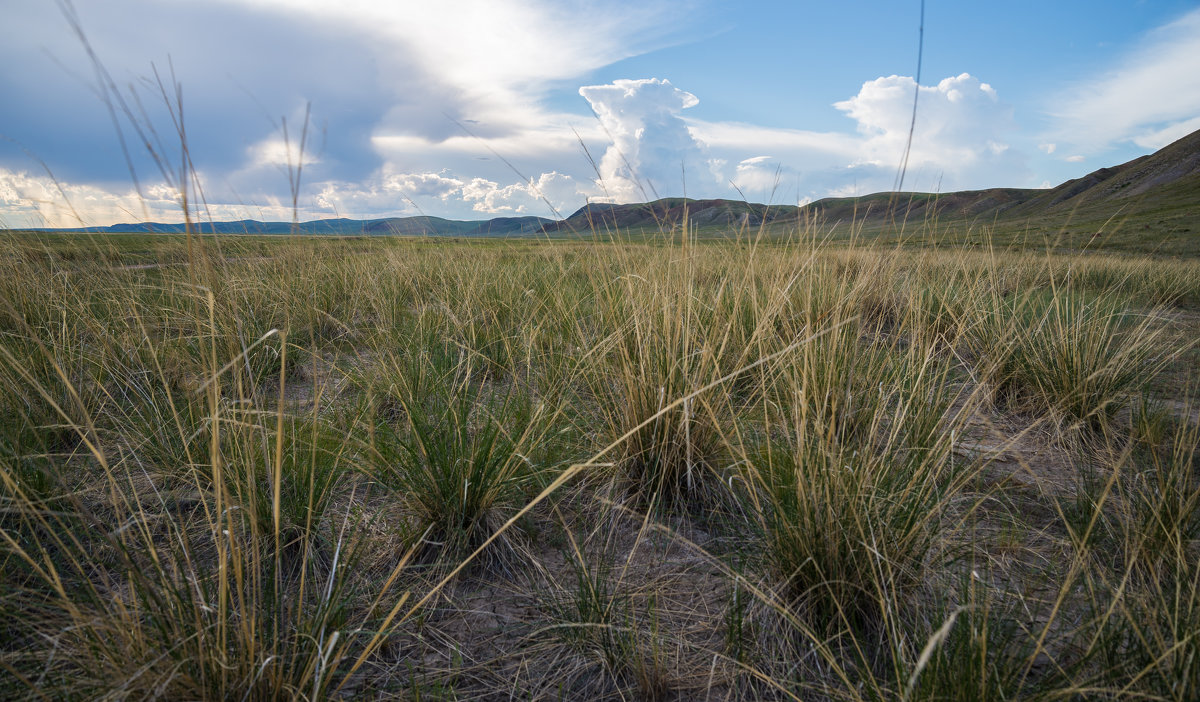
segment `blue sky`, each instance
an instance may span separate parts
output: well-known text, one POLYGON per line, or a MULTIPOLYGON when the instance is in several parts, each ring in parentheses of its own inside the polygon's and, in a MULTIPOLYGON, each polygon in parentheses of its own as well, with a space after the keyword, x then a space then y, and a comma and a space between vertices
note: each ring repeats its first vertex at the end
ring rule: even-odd
MULTIPOLYGON (((163 78, 173 105, 175 83, 181 86, 188 150, 208 208, 201 218, 291 220, 288 162, 299 162, 297 138, 308 104, 312 110, 298 202, 300 219, 432 215, 468 220, 519 214, 567 215, 590 199, 628 202, 660 196, 727 197, 791 204, 832 196, 890 190, 905 146, 914 92, 920 2, 718 2, 714 0, 339 0, 5 0, 0 53, 0 226, 67 226, 182 220, 177 189, 180 141, 154 72, 163 78), (105 90, 68 18, 72 14, 113 83, 105 90)), ((918 117, 904 189, 938 191, 993 187, 1045 187, 1152 151, 1200 127, 1200 2, 973 2, 927 1, 918 117)))

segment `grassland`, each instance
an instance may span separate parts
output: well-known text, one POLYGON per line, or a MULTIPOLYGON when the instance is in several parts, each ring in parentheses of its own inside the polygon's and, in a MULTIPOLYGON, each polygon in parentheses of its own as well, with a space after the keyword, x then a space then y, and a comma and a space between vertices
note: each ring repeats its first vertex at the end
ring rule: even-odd
POLYGON ((1196 260, 1019 250, 844 245, 809 229, 790 236, 559 241, 8 235, 0 241, 0 698, 804 699, 881 700, 1137 699, 1190 700, 1200 695, 1200 266, 1196 260))

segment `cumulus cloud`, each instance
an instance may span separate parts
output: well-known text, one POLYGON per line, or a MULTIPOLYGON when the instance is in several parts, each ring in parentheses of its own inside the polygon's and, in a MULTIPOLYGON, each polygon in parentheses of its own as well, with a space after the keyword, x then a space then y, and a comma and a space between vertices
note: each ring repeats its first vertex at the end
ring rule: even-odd
MULTIPOLYGON (((907 138, 914 80, 893 75, 865 83, 855 96, 835 105, 856 122, 853 132, 815 132, 688 119, 686 114, 700 99, 660 79, 623 80, 578 89, 595 113, 598 125, 577 127, 581 139, 601 147, 595 183, 553 170, 516 183, 503 177, 512 172, 494 160, 476 161, 481 150, 536 160, 552 158, 559 163, 579 157, 577 138, 562 117, 557 132, 550 123, 500 136, 460 136, 438 141, 414 135, 375 136, 376 147, 389 158, 384 173, 366 184, 340 183, 324 187, 317 204, 343 212, 369 213, 398 207, 408 214, 429 207, 463 218, 515 214, 569 214, 586 199, 630 202, 683 192, 695 197, 739 197, 772 202, 808 200, 826 196, 862 194, 890 188, 907 138), (452 161, 453 169, 405 171, 399 164, 417 161, 432 165, 452 161)), ((1003 138, 1014 127, 1011 112, 991 86, 966 73, 923 87, 908 181, 923 189, 993 186, 998 173, 1015 180, 1024 163, 1003 138), (926 176, 923 181, 910 177, 920 169, 926 176)))
POLYGON ((382 190, 388 193, 400 193, 408 197, 430 197, 445 201, 463 187, 463 181, 443 173, 423 173, 407 174, 393 173, 383 177, 382 190))
MULTIPOLYGON (((107 184, 79 183, 0 167, 0 227, 65 227, 102 226, 143 221, 164 222, 178 222, 184 220, 178 191, 166 183, 158 182, 144 183, 140 194, 130 186, 122 188, 107 184)), ((192 202, 194 221, 231 221, 250 218, 287 222, 292 216, 291 204, 280 197, 270 197, 258 203, 234 202, 212 202, 202 205, 192 202)))
MULTIPOLYGON (((688 122, 693 134, 704 140, 713 154, 735 164, 725 176, 748 195, 769 198, 775 192, 802 200, 830 196, 859 195, 891 189, 908 139, 916 83, 912 77, 892 75, 865 82, 856 95, 833 105, 856 123, 853 132, 815 132, 761 127, 737 123, 688 122), (761 154, 746 159, 746 152, 761 154)), ((965 73, 921 87, 906 187, 925 190, 987 187, 1020 180, 1025 174, 1024 155, 1008 144, 1007 136, 1016 130, 1013 112, 991 85, 965 73)))
POLYGON ((1097 152, 1120 142, 1132 142, 1144 148, 1158 148, 1200 126, 1200 9, 1195 9, 1176 20, 1147 34, 1135 49, 1120 58, 1118 64, 1101 75, 1066 91, 1049 110, 1056 122, 1053 132, 1059 141, 1068 143, 1085 152, 1097 152))
MULTIPOLYGON (((74 0, 85 29, 119 85, 139 84, 151 61, 172 57, 186 91, 189 139, 209 197, 213 209, 256 218, 291 218, 288 180, 280 175, 297 154, 281 140, 277 114, 288 114, 289 127, 299 123, 309 102, 314 111, 300 199, 301 217, 430 214, 460 218, 499 214, 552 214, 543 199, 566 215, 588 198, 635 202, 662 195, 738 197, 730 182, 752 199, 819 197, 841 189, 865 192, 889 188, 907 136, 914 82, 898 75, 869 82, 838 107, 858 126, 828 133, 691 119, 698 97, 661 79, 625 80, 578 89, 598 119, 583 118, 582 101, 572 107, 546 99, 601 66, 686 38, 700 22, 687 11, 702 0, 609 0, 463 0, 429 3, 305 0, 74 0), (188 39, 202 35, 222 36, 220 52, 188 39), (579 141, 599 156, 593 182, 579 141)), ((173 193, 151 182, 160 175, 152 164, 138 163, 144 199, 120 184, 127 173, 106 113, 98 104, 85 129, 78 105, 90 100, 86 85, 47 60, 47 66, 0 75, 0 124, 57 167, 64 158, 80 165, 64 173, 88 224, 152 217, 179 220, 173 193), (23 105, 47 105, 47 117, 23 105)), ((1012 173, 1020 160, 1004 139, 1012 116, 989 85, 965 74, 923 87, 909 183, 928 186, 944 174, 947 188, 986 184, 1012 173), (931 176, 922 181, 910 177, 919 169, 931 176)), ((0 27, 0 58, 26 62, 44 46, 64 65, 86 74, 88 65, 52 2, 15 0, 12 22, 0 27)), ((40 192, 23 179, 30 203, 63 201, 54 189, 40 192)), ((165 139, 172 132, 169 119, 148 99, 150 114, 165 139)), ((29 160, 0 153, 0 168, 31 168, 29 160)), ((1143 134, 1145 140, 1167 138, 1169 124, 1143 134)), ((11 219, 18 206, 9 200, 0 214, 11 219)), ((31 204, 26 210, 71 223, 31 204)))
POLYGON ((67 226, 80 226, 79 219, 62 200, 58 185, 48 177, 33 176, 26 172, 15 172, 0 168, 0 209, 3 213, 0 226, 16 227, 67 226))
POLYGON ((477 212, 492 215, 502 215, 507 214, 549 216, 557 214, 564 217, 572 213, 564 210, 576 204, 583 194, 575 180, 569 176, 551 171, 527 182, 501 186, 495 182, 480 178, 476 178, 462 188, 462 199, 473 203, 473 209, 477 212))
POLYGON ((683 191, 691 180, 702 189, 710 189, 714 179, 706 149, 696 138, 679 115, 681 111, 699 104, 695 95, 671 86, 669 80, 650 79, 618 80, 611 84, 580 87, 579 93, 587 100, 611 141, 597 166, 600 178, 598 184, 610 199, 619 202, 643 201, 665 193, 683 191))
POLYGON ((554 212, 573 207, 589 193, 581 190, 579 183, 570 176, 551 171, 526 181, 504 185, 484 177, 458 178, 446 172, 404 173, 382 172, 365 182, 326 182, 317 184, 317 191, 313 199, 315 210, 322 216, 352 214, 356 217, 404 216, 427 213, 427 208, 436 208, 439 213, 445 213, 444 205, 454 208, 453 215, 466 219, 488 216, 517 215, 553 216, 554 212))
MULTIPOLYGON (((300 218, 340 216, 365 218, 429 214, 465 219, 524 214, 568 215, 588 199, 630 202, 683 193, 696 197, 744 197, 757 201, 794 202, 834 195, 859 194, 890 189, 907 137, 914 80, 892 75, 864 83, 856 95, 834 106, 854 120, 854 131, 814 132, 687 119, 686 111, 700 102, 696 96, 660 79, 622 80, 578 89, 599 119, 573 128, 568 116, 543 113, 537 122, 504 134, 457 136, 441 140, 420 134, 373 135, 370 143, 384 163, 364 178, 331 178, 323 154, 309 150, 300 200, 300 218), (579 138, 601 150, 596 181, 538 165, 581 160, 579 138), (536 177, 513 181, 513 169, 531 164, 536 177)), ((997 174, 1011 182, 1021 166, 1021 157, 1002 140, 1013 119, 993 87, 964 73, 922 88, 908 182, 913 189, 985 187, 996 184, 997 174)), ((297 154, 276 137, 252 141, 246 148, 246 166, 205 189, 211 202, 238 203, 238 217, 291 219, 287 189, 263 187, 262 173, 271 172, 278 185, 286 182, 277 172, 297 154)), ((158 212, 158 219, 180 219, 172 191, 142 182, 146 200, 97 188, 85 198, 71 197, 88 205, 88 225, 140 219, 140 210, 158 212)), ((63 199, 52 191, 35 192, 25 183, 28 199, 45 203, 63 199)), ((48 204, 32 210, 45 220, 69 223, 48 204)), ((13 217, 12 195, 0 205, 0 216, 13 217)), ((235 212, 231 206, 213 206, 212 212, 235 212)))
MULTIPOLYGON (((993 87, 966 73, 940 80, 936 86, 921 86, 909 165, 910 169, 926 165, 955 174, 967 172, 982 162, 1002 154, 1009 149, 1002 136, 1014 128, 1011 108, 1001 103, 993 87)), ((857 95, 833 105, 856 121, 858 132, 867 138, 861 147, 862 163, 895 168, 901 160, 910 129, 913 96, 917 86, 912 77, 894 75, 865 82, 857 95)))
POLYGON ((385 169, 360 182, 326 181, 312 185, 314 208, 324 216, 332 215, 370 218, 400 215, 414 215, 422 212, 422 202, 428 205, 430 200, 446 202, 461 194, 465 182, 445 172, 399 173, 385 169))
POLYGON ((131 186, 121 189, 87 184, 73 183, 48 176, 0 168, 0 226, 15 227, 68 227, 101 226, 122 222, 182 219, 179 196, 175 190, 160 183, 150 184, 140 196, 131 186))

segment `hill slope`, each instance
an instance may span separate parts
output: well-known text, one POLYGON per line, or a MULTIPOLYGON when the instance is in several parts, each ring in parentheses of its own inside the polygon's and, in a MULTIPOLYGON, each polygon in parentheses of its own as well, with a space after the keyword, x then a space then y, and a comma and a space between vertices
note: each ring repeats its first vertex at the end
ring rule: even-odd
POLYGON ((948 236, 968 240, 973 231, 984 228, 1004 241, 1036 242, 1037 236, 1059 246, 1104 246, 1200 255, 1200 242, 1194 233, 1200 231, 1200 130, 1153 153, 1110 168, 1104 168, 1051 189, 995 188, 947 193, 885 192, 850 198, 826 198, 801 207, 781 205, 772 206, 724 200, 661 199, 650 203, 623 204, 589 203, 566 219, 546 224, 541 230, 548 233, 669 230, 680 225, 686 217, 691 226, 730 229, 765 226, 779 232, 812 221, 825 232, 853 222, 856 230, 871 236, 900 236, 899 232, 931 234, 943 242, 948 236))
POLYGON ((589 203, 564 220, 550 223, 542 227, 543 232, 604 232, 614 230, 643 229, 668 229, 681 223, 686 218, 694 226, 756 227, 762 224, 795 219, 797 208, 793 206, 772 206, 719 199, 697 200, 686 198, 665 198, 648 203, 625 204, 589 203))
MULTIPOLYGON (((463 221, 424 216, 365 220, 329 219, 300 223, 244 221, 205 223, 196 228, 205 233, 474 236, 587 235, 594 233, 671 231, 687 221, 690 226, 722 235, 738 230, 765 227, 769 232, 783 234, 815 223, 819 231, 836 233, 853 223, 856 234, 886 239, 921 237, 945 243, 970 243, 983 231, 992 242, 1146 250, 1200 256, 1200 130, 1158 151, 1111 168, 1104 168, 1051 189, 996 188, 946 193, 886 192, 851 198, 827 198, 803 206, 767 205, 717 199, 666 198, 647 203, 623 204, 589 203, 562 221, 529 216, 463 221)), ((185 230, 183 224, 139 223, 54 231, 178 233, 185 230)))
POLYGON ((1065 213, 1095 206, 1107 208, 1112 212, 1140 200, 1153 204, 1165 204, 1177 195, 1200 195, 1200 130, 1150 154, 1114 167, 1101 169, 1048 190, 1003 188, 955 192, 938 195, 923 193, 881 193, 855 198, 828 198, 812 203, 801 209, 823 213, 827 219, 842 219, 854 212, 861 218, 920 218, 931 213, 930 206, 941 216, 959 218, 1026 218, 1065 213))

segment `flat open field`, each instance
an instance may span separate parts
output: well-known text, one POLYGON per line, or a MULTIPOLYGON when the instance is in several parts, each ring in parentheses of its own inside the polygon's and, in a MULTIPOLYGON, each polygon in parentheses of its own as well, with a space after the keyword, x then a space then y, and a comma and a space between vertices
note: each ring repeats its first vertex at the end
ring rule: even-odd
POLYGON ((1196 259, 963 249, 860 247, 797 241, 468 241, 328 238, 10 235, 0 240, 0 698, 241 698, 891 700, 1130 699, 1195 700, 1200 693, 1200 266, 1196 259))

